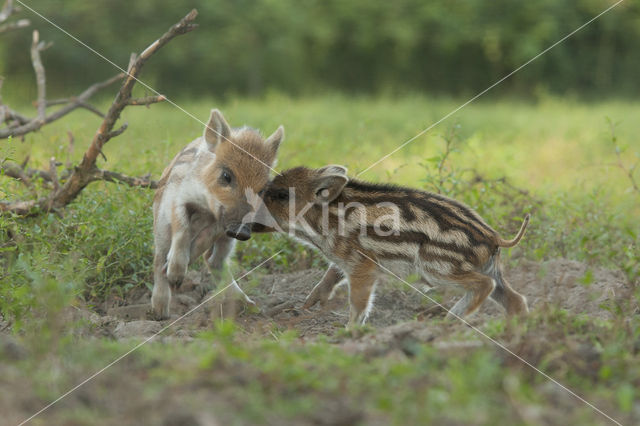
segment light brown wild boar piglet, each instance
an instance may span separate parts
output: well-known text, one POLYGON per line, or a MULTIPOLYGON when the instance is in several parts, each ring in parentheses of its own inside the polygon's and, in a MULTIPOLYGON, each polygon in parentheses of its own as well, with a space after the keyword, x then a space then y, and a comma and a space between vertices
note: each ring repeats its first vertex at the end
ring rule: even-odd
MULTIPOLYGON (((215 280, 221 278, 227 259, 235 246, 235 240, 246 240, 250 238, 250 230, 245 217, 253 213, 252 199, 267 186, 270 171, 275 161, 278 149, 284 137, 284 130, 282 126, 266 139, 256 130, 249 127, 231 128, 219 110, 213 109, 202 136, 194 140, 178 153, 164 171, 158 185, 153 203, 154 223, 154 284, 151 301, 154 316, 158 319, 167 319, 170 314, 171 287, 177 288, 183 282, 188 266, 203 256, 215 280)), ((247 303, 253 303, 242 291, 234 280, 230 289, 242 296, 247 303)), ((211 289, 206 284, 204 290, 211 289)))
MULTIPOLYGON (((344 167, 332 165, 317 169, 299 167, 288 170, 275 177, 264 193, 264 204, 255 219, 254 230, 271 228, 288 233, 301 241, 318 249, 333 263, 326 275, 311 294, 327 299, 333 286, 345 275, 349 283, 350 315, 347 327, 364 323, 371 308, 376 284, 380 276, 389 272, 403 278, 416 274, 431 285, 459 284, 466 290, 465 295, 451 308, 449 315, 463 317, 472 313, 489 297, 503 306, 508 315, 528 313, 526 298, 513 290, 503 276, 499 260, 501 247, 514 247, 524 235, 529 219, 527 214, 516 238, 504 241, 474 210, 460 202, 438 194, 398 186, 368 183, 348 178, 344 167)), ((316 297, 307 301, 306 306, 318 301, 316 297)))

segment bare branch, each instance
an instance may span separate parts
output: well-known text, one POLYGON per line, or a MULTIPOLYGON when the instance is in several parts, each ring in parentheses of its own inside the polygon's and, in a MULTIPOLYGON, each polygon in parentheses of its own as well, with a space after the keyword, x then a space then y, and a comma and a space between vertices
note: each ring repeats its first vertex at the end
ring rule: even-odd
POLYGON ((42 46, 39 42, 39 32, 34 29, 33 34, 31 50, 31 57, 33 66, 36 76, 38 98, 37 103, 38 121, 43 122, 46 115, 46 82, 44 66, 42 64, 40 53, 42 46))
POLYGON ((128 123, 124 123, 121 127, 115 130, 113 130, 107 133, 108 137, 108 139, 110 139, 119 135, 123 133, 128 127, 128 123))
MULTIPOLYGON (((50 170, 42 170, 26 167, 29 157, 27 156, 21 165, 16 164, 8 161, 4 163, 0 166, 0 172, 5 176, 20 180, 28 186, 33 186, 33 179, 41 179, 44 183, 52 184, 54 179, 50 170)), ((66 180, 71 175, 71 171, 67 170, 60 176, 60 180, 66 180)), ((55 165, 56 167, 62 164, 56 161, 55 165)))
MULTIPOLYGON (((31 120, 27 117, 26 117, 15 111, 10 108, 6 107, 7 117, 6 115, 5 121, 12 120, 13 120, 19 125, 27 124, 31 120)), ((1 135, 0 138, 2 138, 1 135)))
POLYGON ((123 174, 106 170, 100 169, 95 169, 92 174, 92 181, 101 180, 113 182, 121 182, 133 187, 134 186, 144 187, 148 188, 153 189, 157 188, 157 181, 150 179, 150 175, 146 175, 141 177, 133 177, 123 174))
POLYGON ((51 177, 51 180, 53 185, 54 191, 57 191, 60 187, 57 172, 57 168, 56 170, 57 164, 54 156, 50 158, 49 167, 49 173, 51 177))
POLYGON ((176 36, 185 34, 197 28, 198 25, 191 22, 196 18, 198 13, 196 9, 192 9, 183 19, 173 26, 161 37, 149 46, 141 53, 136 61, 138 67, 141 67, 148 58, 165 45, 176 36))
POLYGON ((21 20, 0 25, 0 33, 8 32, 14 30, 26 27, 30 25, 30 21, 27 19, 19 19, 21 20))
MULTIPOLYGON (((198 12, 194 9, 158 39, 146 48, 140 55, 132 54, 127 73, 118 75, 104 82, 93 85, 77 97, 49 102, 48 105, 63 104, 65 105, 47 117, 41 113, 47 105, 44 93, 44 76, 38 96, 38 117, 20 125, 0 130, 0 138, 24 134, 37 129, 79 107, 87 108, 86 100, 97 90, 122 78, 126 78, 99 127, 81 161, 77 166, 67 169, 67 174, 58 179, 55 158, 50 159, 48 172, 27 170, 16 165, 3 165, 3 169, 8 170, 19 179, 30 178, 29 173, 40 176, 46 181, 51 182, 53 189, 48 197, 28 201, 0 202, 0 212, 10 212, 21 215, 37 214, 39 212, 59 209, 70 203, 89 183, 100 180, 124 183, 128 185, 149 188, 157 188, 157 182, 150 179, 149 175, 141 177, 133 177, 111 171, 99 169, 96 165, 97 156, 103 155, 102 148, 109 140, 125 131, 127 127, 126 123, 114 130, 115 125, 124 109, 130 105, 147 105, 165 100, 163 95, 132 99, 132 90, 145 63, 152 55, 176 36, 187 33, 197 27, 192 23, 198 12)), ((35 70, 39 61, 39 48, 46 46, 38 41, 37 32, 34 32, 34 40, 32 46, 32 57, 35 70)), ((73 136, 70 135, 70 151, 73 146, 73 136)))
MULTIPOLYGON (((0 10, 0 24, 4 22, 15 13, 20 12, 20 8, 13 5, 13 0, 6 0, 4 4, 0 10)), ((26 27, 30 23, 28 19, 21 19, 19 21, 3 25, 1 28, 7 28, 5 29, 0 29, 0 33, 12 29, 26 27)))
POLYGON ((78 168, 87 172, 95 165, 95 161, 101 150, 103 145, 107 143, 110 139, 109 134, 117 121, 122 111, 128 104, 133 87, 142 68, 150 56, 176 36, 193 30, 195 26, 192 22, 198 14, 195 8, 180 21, 169 29, 162 37, 154 42, 144 50, 142 54, 138 56, 132 55, 126 80, 117 95, 96 135, 78 168))
POLYGON ((79 107, 86 109, 91 112, 92 112, 102 118, 106 116, 96 107, 87 102, 83 102, 79 101, 74 97, 69 98, 64 98, 52 100, 47 100, 45 105, 49 106, 65 104, 72 103, 78 103, 79 107))
POLYGON ((4 4, 2 9, 0 11, 0 23, 5 21, 14 13, 13 0, 6 0, 5 4, 4 4))
POLYGON ((105 114, 102 112, 96 107, 86 102, 77 102, 80 107, 85 109, 93 113, 101 118, 105 118, 105 114))
POLYGON ((21 167, 13 163, 5 162, 0 167, 0 172, 4 175, 19 180, 23 183, 28 187, 32 187, 31 181, 27 174, 21 167))
POLYGON ((128 75, 131 71, 137 59, 137 54, 134 52, 133 51, 130 55, 129 62, 127 68, 127 73, 128 75))
POLYGON ((52 178, 49 171, 34 169, 23 166, 18 165, 12 162, 5 162, 0 168, 4 175, 17 179, 24 180, 23 177, 25 177, 29 180, 31 185, 33 179, 41 179, 45 182, 50 183, 52 182, 52 178))
POLYGON ((45 117, 43 121, 39 121, 37 118, 33 119, 28 119, 17 114, 13 117, 20 117, 20 125, 4 129, 0 129, 0 139, 12 136, 20 136, 39 129, 44 125, 52 122, 61 118, 77 108, 82 107, 85 102, 98 91, 123 78, 126 74, 120 73, 104 81, 92 85, 79 95, 71 102, 49 115, 45 117))
POLYGON ((38 200, 17 201, 13 202, 0 201, 0 212, 7 213, 14 213, 23 216, 33 215, 34 210, 38 207, 42 208, 46 206, 47 198, 42 198, 38 200))
POLYGON ((161 102, 167 99, 164 95, 159 95, 157 96, 149 96, 141 98, 135 98, 129 99, 127 104, 132 106, 136 106, 145 105, 147 106, 151 104, 161 102))

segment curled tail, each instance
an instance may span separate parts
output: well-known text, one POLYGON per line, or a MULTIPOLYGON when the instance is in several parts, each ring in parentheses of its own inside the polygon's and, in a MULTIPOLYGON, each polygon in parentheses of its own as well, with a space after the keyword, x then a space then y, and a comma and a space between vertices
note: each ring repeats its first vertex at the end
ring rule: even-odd
POLYGON ((528 224, 530 219, 530 215, 526 214, 525 218, 517 235, 513 239, 509 240, 505 240, 500 237, 499 236, 497 242, 498 246, 507 248, 512 247, 518 244, 521 239, 524 235, 528 224))

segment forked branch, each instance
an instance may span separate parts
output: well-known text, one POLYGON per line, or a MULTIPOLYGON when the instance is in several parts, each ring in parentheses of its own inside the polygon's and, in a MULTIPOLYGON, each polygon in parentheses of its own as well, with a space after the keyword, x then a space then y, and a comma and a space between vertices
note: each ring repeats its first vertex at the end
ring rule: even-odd
POLYGON ((44 68, 40 69, 41 62, 38 54, 44 46, 37 38, 37 32, 34 32, 34 40, 32 44, 32 59, 38 82, 38 116, 25 122, 14 117, 13 120, 20 123, 0 130, 0 138, 21 135, 38 129, 43 125, 56 119, 79 107, 87 108, 86 100, 98 90, 120 79, 126 78, 122 85, 79 164, 69 168, 58 177, 56 160, 51 158, 49 170, 43 171, 28 169, 26 165, 6 164, 2 165, 3 174, 20 180, 29 186, 35 175, 50 183, 52 188, 49 195, 40 199, 8 202, 0 202, 0 212, 9 212, 21 215, 28 215, 62 208, 72 202, 88 184, 98 180, 123 183, 132 186, 155 188, 157 183, 148 176, 134 177, 98 168, 96 162, 106 143, 126 130, 127 124, 125 123, 116 128, 116 124, 123 110, 130 105, 149 105, 167 99, 162 95, 151 96, 140 98, 132 98, 132 90, 143 67, 149 58, 176 36, 188 33, 198 26, 193 23, 198 12, 194 9, 149 46, 139 55, 132 54, 127 72, 119 74, 104 82, 95 84, 76 97, 61 101, 47 102, 45 96, 44 68), (47 116, 43 111, 47 106, 54 104, 65 104, 54 113, 47 116), (42 85, 40 79, 42 71, 42 85))

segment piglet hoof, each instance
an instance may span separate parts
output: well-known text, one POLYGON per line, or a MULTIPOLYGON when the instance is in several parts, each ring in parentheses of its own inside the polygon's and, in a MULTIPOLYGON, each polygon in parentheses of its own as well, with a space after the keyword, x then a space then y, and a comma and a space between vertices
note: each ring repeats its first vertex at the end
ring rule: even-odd
POLYGON ((161 321, 166 320, 170 318, 170 315, 166 312, 157 312, 152 309, 148 311, 147 310, 146 316, 148 320, 157 321, 161 321))
POLYGON ((318 303, 320 303, 320 306, 324 306, 328 302, 329 298, 329 294, 321 290, 316 287, 307 297, 303 306, 303 309, 309 309, 318 303))
POLYGON ((254 310, 258 312, 260 311, 260 309, 256 303, 251 299, 247 297, 247 298, 245 301, 246 305, 253 310, 254 310))
POLYGON ((186 266, 176 265, 170 264, 167 269, 167 274, 166 272, 167 279, 172 288, 179 288, 183 281, 186 274, 186 266))
POLYGON ((235 296, 237 300, 241 301, 245 308, 249 308, 251 310, 259 311, 258 305, 249 297, 245 294, 244 293, 240 294, 236 294, 235 296))
POLYGON ((310 294, 305 300, 305 301, 302 307, 304 309, 309 309, 318 303, 321 300, 316 296, 318 295, 310 294))
POLYGON ((151 308, 147 313, 147 317, 152 320, 160 321, 165 320, 170 318, 169 307, 169 300, 160 302, 152 299, 152 304, 151 308))
POLYGON ((235 281, 234 281, 230 287, 227 291, 225 297, 233 298, 242 302, 246 307, 250 307, 259 310, 256 304, 250 297, 245 294, 235 281))

